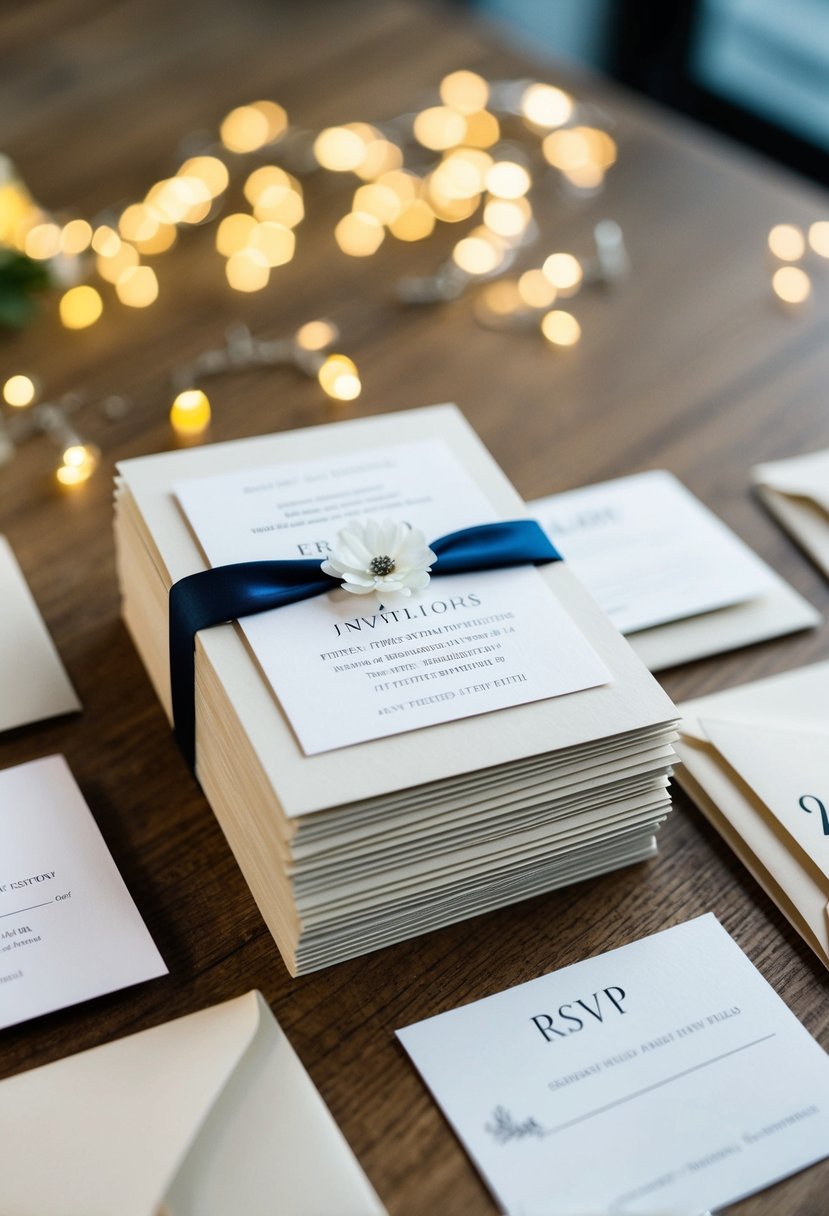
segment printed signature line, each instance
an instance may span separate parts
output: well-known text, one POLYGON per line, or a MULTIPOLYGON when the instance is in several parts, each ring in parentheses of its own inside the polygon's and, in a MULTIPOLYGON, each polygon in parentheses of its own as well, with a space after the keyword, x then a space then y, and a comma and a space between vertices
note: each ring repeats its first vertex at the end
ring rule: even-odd
POLYGON ((769 1040, 775 1036, 775 1032, 745 1044, 705 1061, 662 1080, 557 1126, 547 1130, 545 1135, 552 1135, 567 1129, 573 1126, 632 1100, 647 1093, 662 1087, 722 1060, 769 1040))
POLYGON ((51 904, 55 900, 52 900, 33 905, 11 912, 0 914, 0 918, 11 916, 17 916, 28 911, 51 904))

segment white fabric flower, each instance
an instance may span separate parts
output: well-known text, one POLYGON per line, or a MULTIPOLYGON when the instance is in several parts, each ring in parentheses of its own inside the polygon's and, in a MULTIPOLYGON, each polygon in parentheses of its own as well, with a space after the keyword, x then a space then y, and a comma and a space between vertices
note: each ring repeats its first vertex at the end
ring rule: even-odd
POLYGON ((342 580, 343 589, 353 594, 368 594, 375 592, 384 597, 396 594, 406 596, 425 588, 430 580, 430 567, 437 557, 426 543, 423 533, 403 522, 367 520, 363 523, 355 522, 349 524, 339 532, 332 554, 320 566, 326 574, 342 580))

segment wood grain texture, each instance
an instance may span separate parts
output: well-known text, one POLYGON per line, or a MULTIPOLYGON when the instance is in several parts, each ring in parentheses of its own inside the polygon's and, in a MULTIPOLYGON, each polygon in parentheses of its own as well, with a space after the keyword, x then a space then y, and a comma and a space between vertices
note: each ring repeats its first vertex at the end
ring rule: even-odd
MULTIPOLYGON (((207 804, 186 769, 119 617, 111 528, 111 476, 115 460, 170 448, 168 377, 172 367, 220 340, 226 324, 241 318, 256 332, 276 336, 317 315, 333 317, 362 373, 365 391, 350 413, 365 415, 448 400, 457 401, 521 492, 530 497, 656 466, 674 471, 819 608, 829 613, 829 587, 748 494, 751 463, 829 446, 826 328, 829 311, 829 266, 816 266, 814 299, 799 317, 786 314, 771 300, 765 242, 770 225, 783 220, 806 223, 829 214, 826 195, 742 150, 640 104, 593 79, 572 86, 605 106, 617 122, 620 159, 602 196, 576 208, 552 190, 545 197, 540 251, 588 252, 592 224, 608 215, 623 225, 635 270, 617 293, 586 292, 572 303, 585 331, 579 347, 556 355, 534 335, 491 334, 476 326, 468 299, 434 310, 406 312, 392 302, 394 278, 435 266, 458 235, 447 228, 425 245, 386 244, 375 258, 359 262, 338 254, 331 230, 350 200, 348 184, 322 176, 309 179, 297 256, 262 294, 245 298, 228 290, 210 230, 189 231, 158 265, 161 299, 146 312, 121 309, 108 291, 106 316, 88 332, 61 331, 53 300, 32 329, 1 341, 2 376, 32 369, 51 395, 80 388, 91 395, 78 427, 105 450, 102 470, 79 493, 59 494, 52 481, 53 453, 46 438, 30 442, 0 475, 0 517, 83 701, 84 714, 0 737, 0 768, 57 751, 65 753, 171 972, 169 977, 3 1032, 0 1075, 9 1075, 260 987, 393 1216, 495 1212, 481 1182, 393 1037, 393 1029, 711 910, 815 1036, 829 1047, 829 977, 690 802, 679 794, 657 860, 429 935, 291 982, 207 804), (102 419, 95 397, 126 393, 136 406, 117 423, 102 419)), ((290 3, 136 0, 35 0, 0 10, 0 142, 45 206, 82 214, 135 197, 178 164, 182 134, 216 126, 229 107, 259 97, 277 98, 301 127, 381 118, 417 107, 447 70, 466 65, 495 75, 567 76, 501 49, 489 33, 436 7, 390 0, 290 3)), ((229 377, 213 385, 214 441, 315 424, 338 415, 314 385, 280 370, 229 377)), ((675 699, 692 696, 828 657, 829 625, 673 671, 662 682, 675 699)), ((743 1216, 826 1213, 827 1162, 733 1208, 743 1216)))

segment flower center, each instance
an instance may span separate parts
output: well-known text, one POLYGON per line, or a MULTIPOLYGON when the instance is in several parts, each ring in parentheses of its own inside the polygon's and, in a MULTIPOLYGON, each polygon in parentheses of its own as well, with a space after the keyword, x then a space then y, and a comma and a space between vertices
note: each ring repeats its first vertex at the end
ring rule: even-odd
POLYGON ((385 576, 393 572, 395 568, 395 561, 387 555, 374 557, 369 564, 369 571, 376 576, 385 576))

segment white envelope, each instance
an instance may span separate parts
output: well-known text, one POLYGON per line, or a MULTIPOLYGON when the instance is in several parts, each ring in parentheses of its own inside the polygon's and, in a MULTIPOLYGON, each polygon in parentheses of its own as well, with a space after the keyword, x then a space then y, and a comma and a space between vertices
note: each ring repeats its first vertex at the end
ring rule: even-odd
POLYGON ((3 607, 0 622, 0 731, 70 712, 80 710, 81 706, 8 541, 0 535, 0 597, 3 607))
POLYGON ((694 700, 678 706, 683 716, 677 750, 682 762, 675 777, 822 961, 829 967, 829 661, 694 700))
POLYGON ((4 1216, 274 1216, 382 1216, 384 1209, 311 1081, 258 991, 0 1082, 0 1209, 4 1216))
POLYGON ((754 468, 752 475, 758 494, 774 516, 813 559, 822 571, 829 577, 829 449, 807 455, 760 465, 754 468))

